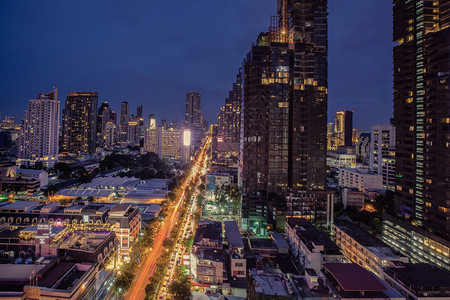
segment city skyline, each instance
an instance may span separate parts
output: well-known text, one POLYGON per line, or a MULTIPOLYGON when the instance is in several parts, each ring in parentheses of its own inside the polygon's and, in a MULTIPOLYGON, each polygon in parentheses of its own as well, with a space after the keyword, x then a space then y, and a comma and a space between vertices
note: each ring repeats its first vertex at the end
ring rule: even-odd
MULTIPOLYGON (((74 4, 65 7, 48 2, 24 11, 19 3, 3 2, 1 36, 9 41, 8 46, 0 50, 0 64, 10 71, 0 74, 3 93, 2 103, 11 102, 16 104, 1 109, 2 116, 11 115, 20 120, 27 102, 37 91, 58 85, 60 98, 73 91, 94 91, 99 93, 99 103, 107 100, 116 112, 122 101, 129 101, 134 111, 138 104, 144 104, 144 116, 153 113, 158 118, 183 120, 185 92, 201 89, 203 97, 202 107, 206 120, 215 121, 219 110, 245 54, 259 33, 267 31, 269 18, 275 10, 276 1, 256 2, 216 4, 199 1, 185 12, 194 16, 195 22, 183 16, 183 4, 179 4, 180 9, 172 10, 173 16, 167 17, 167 4, 159 3, 153 5, 140 3, 135 7, 112 5, 102 14, 98 14, 103 4, 85 3, 86 26, 75 26, 77 14, 82 7, 74 4), (152 45, 154 41, 168 45, 169 52, 157 50, 152 45), (82 45, 73 42, 78 39, 92 45, 80 51, 82 45), (52 16, 59 22, 61 28, 52 28, 52 16), (254 16, 250 21, 243 12, 250 10, 254 16), (59 39, 57 43, 45 43, 55 37, 59 39), (164 11, 160 16, 154 16, 152 11, 164 11), (217 11, 221 13, 210 13, 204 18, 204 11, 217 11), (34 42, 41 45, 37 48, 27 47, 34 42), (220 39, 211 39, 212 30, 220 39), (172 25, 166 24, 167 20, 178 20, 172 25), (112 38, 108 30, 115 30, 116 35, 112 38), (113 23, 119 11, 125 12, 113 23), (186 29, 182 36, 179 29, 181 25, 186 29), (164 26, 164 33, 155 29, 164 26), (191 55, 192 59, 186 61, 186 55, 191 55), (33 16, 25 11, 33 11, 33 16), (39 71, 41 76, 33 76, 39 71), (192 71, 194 66, 199 72, 192 71)), ((333 119, 335 111, 346 109, 355 111, 355 128, 368 131, 374 123, 387 123, 392 114, 391 31, 391 4, 374 2, 361 4, 353 0, 329 2, 329 120, 333 119), (355 20, 345 17, 352 13, 359 14, 355 20), (379 19, 379 26, 369 26, 379 19)))

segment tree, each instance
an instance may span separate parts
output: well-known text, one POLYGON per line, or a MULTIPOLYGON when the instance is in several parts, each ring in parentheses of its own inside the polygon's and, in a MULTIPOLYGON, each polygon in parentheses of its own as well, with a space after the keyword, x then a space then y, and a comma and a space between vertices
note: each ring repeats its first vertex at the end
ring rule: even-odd
POLYGON ((188 237, 190 238, 185 239, 184 243, 185 249, 186 247, 186 252, 190 252, 193 245, 193 237, 188 237))
POLYGON ((193 298, 192 292, 191 291, 191 287, 189 279, 187 276, 180 276, 169 285, 168 290, 169 294, 171 294, 173 300, 189 300, 193 298))

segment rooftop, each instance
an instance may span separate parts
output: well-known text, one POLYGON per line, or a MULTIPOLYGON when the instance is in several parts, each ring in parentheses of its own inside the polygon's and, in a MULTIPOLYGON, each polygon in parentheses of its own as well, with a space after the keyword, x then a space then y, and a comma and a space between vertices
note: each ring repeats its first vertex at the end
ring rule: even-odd
POLYGON ((434 287, 438 288, 443 287, 450 288, 450 272, 446 270, 436 267, 430 264, 424 263, 400 263, 395 267, 391 267, 385 268, 385 272, 392 277, 400 281, 405 284, 414 288, 420 288, 425 287, 427 288, 434 287))
POLYGON ((365 231, 357 225, 349 223, 338 224, 336 223, 332 225, 337 227, 343 231, 355 240, 360 244, 365 247, 371 247, 372 249, 375 247, 389 248, 390 250, 389 246, 369 233, 365 231))
POLYGON ((280 233, 272 232, 274 233, 271 233, 272 238, 275 242, 278 248, 285 248, 289 249, 289 246, 284 236, 280 233))
POLYGON ((38 201, 16 201, 18 202, 11 203, 0 208, 1 211, 10 210, 17 210, 32 209, 40 205, 38 201))
POLYGON ((254 249, 254 248, 259 249, 278 249, 275 243, 275 241, 269 238, 259 238, 255 239, 250 239, 251 248, 254 249))
POLYGON ((195 251, 195 256, 200 260, 207 260, 219 262, 223 262, 224 260, 224 251, 222 250, 212 249, 204 248, 200 248, 195 251))
POLYGON ((236 221, 225 221, 224 223, 225 227, 225 231, 229 246, 229 248, 244 248, 244 246, 240 232, 236 221))
POLYGON ((293 294, 293 290, 288 280, 281 274, 272 274, 268 273, 258 274, 256 270, 251 270, 251 280, 253 281, 254 285, 255 292, 266 295, 288 296, 293 294))
POLYGON ((22 279, 28 280, 32 273, 36 273, 44 267, 43 265, 39 265, 15 264, 2 264, 1 267, 0 278, 0 282, 3 280, 7 280, 11 281, 18 280, 24 280, 22 279))
POLYGON ((387 289, 371 272, 363 268, 355 263, 326 263, 322 265, 334 278, 342 288, 345 291, 386 291, 387 289))

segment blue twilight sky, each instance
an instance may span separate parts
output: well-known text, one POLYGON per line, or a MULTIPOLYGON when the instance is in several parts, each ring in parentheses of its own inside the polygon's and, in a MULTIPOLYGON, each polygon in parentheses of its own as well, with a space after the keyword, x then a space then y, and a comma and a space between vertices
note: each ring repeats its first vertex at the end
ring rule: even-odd
MULTIPOLYGON (((239 66, 259 33, 268 29, 270 15, 275 14, 276 0, 178 0, 166 1, 144 0, 79 0, 75 1, 53 0, 1 0, 0 5, 0 116, 11 115, 20 120, 29 100, 41 92, 49 91, 57 85, 62 106, 69 91, 98 91, 100 101, 109 101, 114 111, 120 111, 120 101, 129 100, 131 113, 136 113, 137 104, 143 104, 145 117, 152 112, 158 119, 183 120, 186 92, 202 89, 202 108, 207 120, 215 123, 217 114, 234 81, 239 66)), ((329 119, 333 121, 336 110, 349 109, 354 111, 354 123, 357 128, 367 130, 373 124, 389 122, 392 112, 392 58, 391 25, 392 5, 390 0, 329 0, 329 119)))

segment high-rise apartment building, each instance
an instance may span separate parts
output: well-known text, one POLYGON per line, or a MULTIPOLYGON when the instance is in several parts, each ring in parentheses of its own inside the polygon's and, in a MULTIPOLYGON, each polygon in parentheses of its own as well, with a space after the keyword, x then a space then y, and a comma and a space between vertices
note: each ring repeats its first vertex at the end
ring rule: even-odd
POLYGON ((241 117, 240 113, 242 94, 242 72, 238 73, 236 81, 233 85, 233 89, 229 92, 229 96, 225 100, 225 105, 221 107, 221 111, 218 115, 218 121, 217 134, 214 138, 216 139, 215 144, 217 149, 212 150, 217 153, 217 159, 226 159, 237 160, 239 156, 240 132, 240 125, 241 117))
POLYGON ((414 219, 416 224, 436 233, 450 236, 450 169, 450 91, 449 87, 450 77, 449 53, 450 49, 450 13, 449 2, 445 0, 393 0, 393 39, 396 44, 393 51, 394 69, 394 123, 396 130, 396 206, 397 212, 414 219))
POLYGON ((36 99, 29 100, 28 109, 25 113, 20 135, 19 150, 19 164, 33 165, 37 162, 42 162, 43 165, 51 167, 58 161, 58 142, 60 111, 60 103, 58 100, 58 89, 56 88, 48 94, 40 93, 36 99))
POLYGON ((121 124, 127 124, 129 120, 129 103, 127 101, 123 101, 121 104, 120 125, 121 124))
POLYGON ((181 129, 174 127, 170 127, 166 128, 163 126, 158 126, 157 129, 158 146, 157 151, 158 156, 162 158, 177 159, 178 161, 181 157, 181 129))
POLYGON ((97 119, 97 135, 98 143, 99 145, 103 145, 105 139, 106 133, 106 125, 110 120, 111 122, 112 115, 112 111, 108 103, 109 102, 103 101, 105 102, 102 102, 98 110, 97 119))
POLYGON ((134 146, 138 144, 139 144, 140 130, 140 126, 138 121, 134 120, 130 120, 128 123, 127 141, 130 144, 128 145, 134 146))
MULTIPOLYGON (((321 201, 310 194, 325 188, 327 133, 327 0, 306 0, 302 1, 284 0, 278 2, 278 14, 273 19, 268 33, 261 33, 244 61, 243 70, 243 101, 241 111, 242 118, 241 155, 241 174, 240 179, 243 194, 242 215, 242 224, 245 229, 249 228, 258 234, 264 235, 266 224, 274 224, 276 220, 282 220, 285 215, 302 216, 303 208, 310 210, 321 201)), ((320 217, 322 213, 308 213, 308 218, 320 217)))
POLYGON ((70 92, 66 98, 65 107, 63 111, 63 130, 62 143, 64 151, 73 152, 80 152, 91 153, 95 152, 96 146, 97 116, 97 110, 98 94, 95 92, 70 92))
POLYGON ((353 111, 343 110, 336 113, 335 124, 335 132, 337 135, 337 146, 353 146, 353 111))
POLYGON ((194 150, 200 148, 202 141, 204 132, 203 123, 203 115, 201 109, 201 94, 200 90, 195 92, 191 92, 187 93, 185 113, 185 119, 187 127, 191 128, 192 136, 192 146, 194 150))
POLYGON ((113 122, 114 121, 110 121, 106 123, 104 139, 105 146, 108 147, 114 146, 117 140, 118 134, 118 125, 113 122))
POLYGON ((157 132, 158 132, 156 128, 152 129, 153 128, 148 128, 145 130, 144 141, 144 152, 152 152, 157 154, 158 152, 158 143, 157 132))
POLYGON ((395 185, 395 127, 389 123, 384 125, 375 125, 371 127, 371 140, 370 149, 371 147, 370 156, 370 171, 383 175, 383 188, 394 191, 395 185))

